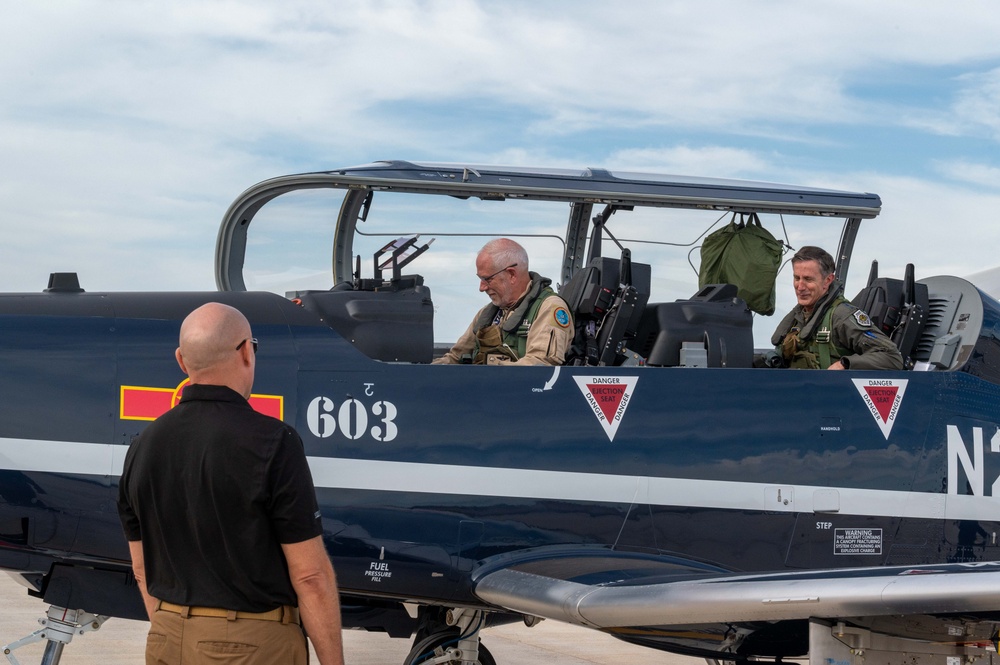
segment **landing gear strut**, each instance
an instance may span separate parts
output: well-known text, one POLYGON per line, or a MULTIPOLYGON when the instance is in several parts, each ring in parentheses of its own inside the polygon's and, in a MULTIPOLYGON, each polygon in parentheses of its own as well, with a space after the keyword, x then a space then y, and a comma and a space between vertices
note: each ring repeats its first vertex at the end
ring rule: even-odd
POLYGON ((496 661, 488 650, 480 644, 479 631, 485 623, 485 614, 480 611, 457 609, 448 610, 446 617, 448 627, 428 633, 422 638, 418 635, 413 647, 404 661, 404 665, 496 665, 496 661))
POLYGON ((41 665, 58 665, 64 648, 75 636, 99 629, 108 618, 107 616, 90 614, 79 610, 70 610, 53 605, 49 607, 45 617, 38 620, 42 628, 23 638, 2 647, 3 653, 9 662, 15 665, 21 665, 12 652, 23 646, 45 640, 47 641, 41 665))

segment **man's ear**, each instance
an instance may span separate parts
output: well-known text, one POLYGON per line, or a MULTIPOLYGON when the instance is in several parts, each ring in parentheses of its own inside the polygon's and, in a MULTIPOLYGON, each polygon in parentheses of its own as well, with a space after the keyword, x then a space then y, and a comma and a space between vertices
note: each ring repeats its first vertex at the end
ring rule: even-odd
POLYGON ((181 349, 178 347, 175 352, 175 357, 181 370, 183 371, 185 375, 189 374, 187 370, 181 353, 181 349))
POLYGON ((243 364, 248 367, 253 366, 255 358, 255 353, 250 342, 249 341, 240 348, 240 358, 243 364))

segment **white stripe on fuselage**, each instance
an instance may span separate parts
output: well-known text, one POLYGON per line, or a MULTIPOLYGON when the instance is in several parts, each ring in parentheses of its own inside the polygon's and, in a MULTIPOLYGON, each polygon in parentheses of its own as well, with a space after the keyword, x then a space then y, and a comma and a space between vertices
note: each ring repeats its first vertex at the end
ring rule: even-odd
MULTIPOLYGON (((572 501, 797 513, 835 514, 940 519, 996 520, 1000 510, 998 498, 916 492, 768 483, 669 478, 560 471, 313 457, 308 457, 315 485, 320 489, 345 489, 572 501), (839 502, 839 512, 828 509, 839 502)), ((128 446, 58 441, 0 438, 0 470, 105 476, 120 476, 128 446)))

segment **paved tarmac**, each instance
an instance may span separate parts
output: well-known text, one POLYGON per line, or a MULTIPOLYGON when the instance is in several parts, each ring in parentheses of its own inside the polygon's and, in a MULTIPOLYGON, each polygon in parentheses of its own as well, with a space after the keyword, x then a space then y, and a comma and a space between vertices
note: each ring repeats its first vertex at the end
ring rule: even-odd
MULTIPOLYGON (((705 661, 677 656, 630 645, 598 632, 548 621, 531 628, 516 623, 483 631, 483 642, 490 650, 499 665, 621 665, 703 665, 705 661)), ((59 665, 142 665, 147 622, 110 619, 97 631, 76 637, 65 648, 59 665)), ((45 614, 47 607, 42 601, 28 596, 26 590, 7 575, 0 574, 0 644, 8 644, 28 635, 40 628, 37 620, 45 614)), ((382 634, 370 634, 359 631, 345 631, 345 661, 350 665, 401 665, 411 646, 410 640, 392 639, 382 634)), ((41 662, 45 644, 37 643, 15 650, 14 654, 20 665, 36 665, 41 662)), ((8 662, 0 654, 0 664, 8 662)))

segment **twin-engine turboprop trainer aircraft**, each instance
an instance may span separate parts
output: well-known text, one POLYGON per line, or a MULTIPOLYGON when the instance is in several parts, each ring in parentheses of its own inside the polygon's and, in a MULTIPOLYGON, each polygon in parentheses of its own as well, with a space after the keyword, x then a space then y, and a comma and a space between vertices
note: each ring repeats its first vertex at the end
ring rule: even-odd
POLYGON ((9 646, 46 638, 51 663, 71 636, 113 617, 143 617, 115 507, 117 481, 128 446, 147 424, 176 403, 185 381, 173 357, 181 319, 207 300, 229 303, 246 313, 260 342, 253 406, 293 424, 303 436, 323 514, 326 545, 342 586, 345 625, 414 640, 406 663, 494 663, 478 632, 492 623, 548 618, 597 629, 629 642, 714 660, 780 659, 806 655, 815 663, 948 663, 987 657, 1000 625, 1000 303, 959 277, 871 277, 856 298, 899 345, 910 369, 893 372, 786 370, 755 366, 755 329, 765 341, 777 322, 752 315, 735 285, 700 285, 684 257, 712 224, 731 215, 755 215, 788 245, 827 245, 845 278, 861 222, 878 216, 881 203, 877 195, 758 183, 625 173, 380 162, 364 166, 275 178, 244 191, 223 217, 216 253, 217 293, 91 293, 70 273, 54 273, 43 294, 0 294, 0 564, 49 606, 47 628, 9 646), (435 336, 453 341, 474 313, 458 291, 475 296, 473 253, 488 237, 515 236, 528 246, 533 268, 561 283, 586 345, 573 364, 556 367, 431 366, 435 336), (835 237, 825 240, 818 228, 833 219, 835 237))

